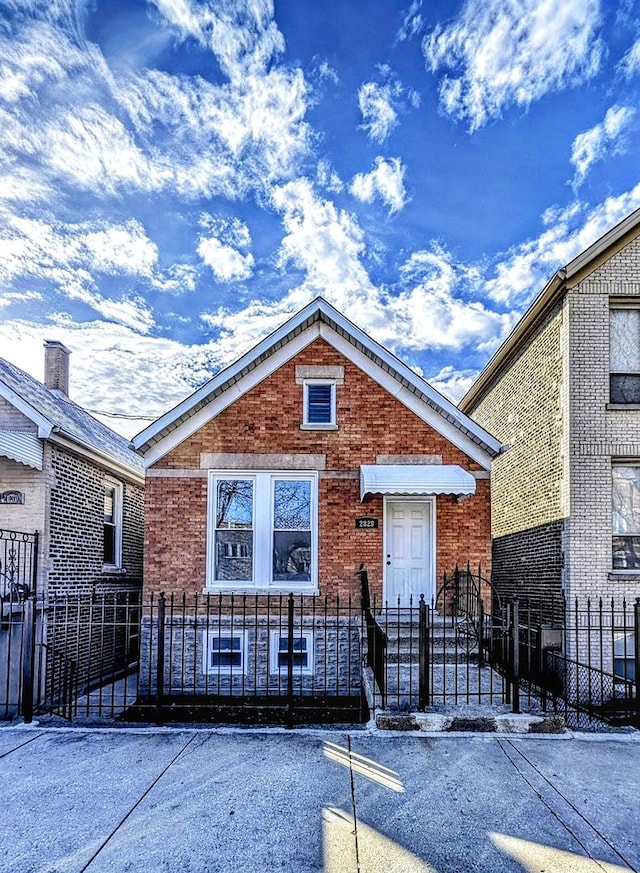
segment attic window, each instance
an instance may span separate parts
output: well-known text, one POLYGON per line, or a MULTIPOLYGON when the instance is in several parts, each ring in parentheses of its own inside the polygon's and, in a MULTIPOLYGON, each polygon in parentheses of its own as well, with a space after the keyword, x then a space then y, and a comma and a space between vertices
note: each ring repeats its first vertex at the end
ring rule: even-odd
POLYGON ((305 380, 303 384, 303 428, 316 429, 333 429, 337 428, 336 419, 336 381, 318 380, 305 380))

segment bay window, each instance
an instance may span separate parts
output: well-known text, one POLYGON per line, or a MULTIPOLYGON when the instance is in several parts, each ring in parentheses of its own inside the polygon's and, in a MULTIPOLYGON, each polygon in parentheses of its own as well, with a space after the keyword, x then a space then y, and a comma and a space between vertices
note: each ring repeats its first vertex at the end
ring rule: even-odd
POLYGON ((207 589, 273 589, 285 591, 315 589, 317 577, 317 476, 313 474, 226 471, 210 472, 207 589))

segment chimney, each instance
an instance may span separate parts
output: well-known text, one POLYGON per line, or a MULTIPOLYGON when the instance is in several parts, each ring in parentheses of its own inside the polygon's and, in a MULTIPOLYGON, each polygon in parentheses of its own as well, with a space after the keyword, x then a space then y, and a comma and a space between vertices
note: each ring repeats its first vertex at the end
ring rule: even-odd
POLYGON ((55 341, 45 341, 45 374, 44 383, 46 388, 50 390, 58 390, 68 397, 69 383, 69 358, 70 352, 61 342, 55 341))

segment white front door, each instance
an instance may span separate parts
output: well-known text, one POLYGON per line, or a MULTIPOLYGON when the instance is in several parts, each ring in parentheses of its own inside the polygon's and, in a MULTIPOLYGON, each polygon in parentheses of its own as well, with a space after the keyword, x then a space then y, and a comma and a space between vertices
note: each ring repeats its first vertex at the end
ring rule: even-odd
POLYGON ((428 603, 434 595, 435 557, 434 541, 435 499, 410 500, 406 499, 385 499, 385 543, 384 564, 385 596, 388 606, 396 606, 399 602, 401 607, 409 607, 411 595, 415 607, 421 593, 428 603))

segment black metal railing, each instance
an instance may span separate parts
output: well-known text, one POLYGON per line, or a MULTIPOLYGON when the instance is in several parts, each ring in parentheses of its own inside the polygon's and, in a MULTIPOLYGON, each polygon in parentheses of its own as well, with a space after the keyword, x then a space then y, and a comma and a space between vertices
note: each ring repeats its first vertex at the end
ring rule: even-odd
POLYGON ((347 599, 299 595, 217 595, 166 597, 162 594, 146 601, 141 627, 141 664, 138 699, 125 715, 131 719, 222 721, 267 722, 285 723, 360 721, 367 717, 362 695, 361 606, 347 599))
POLYGON ((446 579, 431 604, 421 596, 406 603, 380 604, 371 596, 366 568, 359 568, 361 595, 357 600, 301 595, 194 595, 141 597, 132 591, 86 596, 31 597, 6 601, 0 629, 0 718, 47 713, 69 719, 118 719, 126 721, 241 721, 251 723, 357 722, 367 719, 370 709, 436 711, 451 705, 477 704, 561 714, 572 727, 596 729, 604 723, 639 725, 637 683, 640 667, 640 603, 589 601, 540 607, 528 601, 498 602, 479 573, 466 572, 449 591, 446 579))
POLYGON ((0 529, 0 604, 8 602, 22 601, 36 590, 38 559, 38 546, 39 536, 37 532, 31 533, 0 529))

